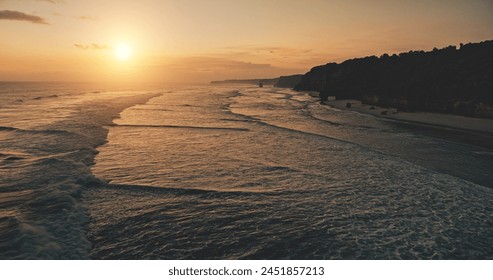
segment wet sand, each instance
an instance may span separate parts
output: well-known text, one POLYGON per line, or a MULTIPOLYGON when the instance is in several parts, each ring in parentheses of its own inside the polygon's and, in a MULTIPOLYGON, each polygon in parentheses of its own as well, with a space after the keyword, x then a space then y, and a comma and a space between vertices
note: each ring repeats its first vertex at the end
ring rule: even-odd
POLYGON ((396 120, 395 125, 405 128, 409 128, 418 133, 464 143, 483 147, 489 149, 493 149, 493 119, 487 119, 475 118, 448 114, 421 112, 400 112, 394 108, 385 108, 364 104, 358 100, 330 100, 323 103, 337 109, 354 111, 363 114, 371 115, 387 119, 391 121, 396 120), (351 104, 350 108, 346 107, 349 102, 351 104))

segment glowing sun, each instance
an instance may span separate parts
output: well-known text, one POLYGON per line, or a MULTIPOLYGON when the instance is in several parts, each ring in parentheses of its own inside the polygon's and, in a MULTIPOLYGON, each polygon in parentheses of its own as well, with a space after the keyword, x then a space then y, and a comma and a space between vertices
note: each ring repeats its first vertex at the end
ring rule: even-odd
POLYGON ((132 53, 132 49, 129 45, 124 43, 119 43, 115 48, 115 55, 117 59, 123 61, 127 60, 131 57, 132 53))

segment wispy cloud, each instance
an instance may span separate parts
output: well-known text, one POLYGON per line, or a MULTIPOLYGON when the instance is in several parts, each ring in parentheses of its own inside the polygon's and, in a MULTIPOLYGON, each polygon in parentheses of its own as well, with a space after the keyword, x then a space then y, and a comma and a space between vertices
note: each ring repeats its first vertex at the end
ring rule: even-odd
POLYGON ((234 60, 238 58, 249 61, 260 63, 268 63, 275 67, 280 67, 283 69, 287 67, 291 69, 298 69, 299 73, 307 70, 314 65, 324 64, 324 63, 338 59, 335 55, 336 51, 332 49, 318 48, 288 47, 278 46, 239 45, 235 46, 229 46, 218 49, 213 52, 215 56, 234 60))
POLYGON ((36 1, 48 2, 54 4, 61 3, 65 3, 65 1, 63 0, 38 0, 36 1))
POLYGON ((11 20, 26 21, 37 24, 48 24, 48 22, 43 18, 38 16, 32 15, 17 11, 5 10, 1 10, 0 13, 0 20, 11 20))
POLYGON ((84 20, 97 20, 97 18, 89 16, 81 16, 76 18, 79 18, 77 19, 84 20))
POLYGON ((282 56, 297 55, 304 55, 313 51, 312 49, 302 48, 296 48, 273 46, 264 46, 246 45, 241 46, 235 46, 225 47, 223 52, 226 53, 240 54, 249 55, 260 55, 265 54, 282 56))
POLYGON ((202 71, 234 71, 238 69, 245 70, 251 70, 268 69, 273 66, 269 64, 263 64, 247 62, 231 60, 227 59, 211 57, 187 57, 185 58, 179 58, 169 62, 168 67, 173 68, 182 68, 182 65, 190 65, 194 69, 202 71))
POLYGON ((183 81, 208 82, 213 80, 234 79, 267 78, 277 77, 283 75, 289 75, 303 72, 299 69, 277 67, 267 63, 258 63, 247 61, 242 61, 216 57, 198 56, 196 57, 177 57, 155 58, 149 61, 147 72, 150 77, 155 77, 156 80, 162 80, 164 76, 171 81, 183 81))
POLYGON ((98 20, 98 18, 97 17, 87 16, 80 16, 76 18, 82 20, 87 20, 91 21, 98 20))
POLYGON ((78 43, 74 44, 74 47, 85 50, 106 50, 111 49, 108 45, 94 44, 96 43, 86 45, 82 44, 76 44, 78 43))

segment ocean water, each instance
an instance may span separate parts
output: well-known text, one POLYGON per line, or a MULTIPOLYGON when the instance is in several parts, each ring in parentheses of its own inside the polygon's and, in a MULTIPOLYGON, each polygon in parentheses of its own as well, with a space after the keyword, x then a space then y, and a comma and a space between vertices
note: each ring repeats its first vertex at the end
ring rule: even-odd
POLYGON ((150 89, 100 89, 81 85, 8 83, 0 86, 0 258, 152 259, 492 259, 493 252, 493 151, 489 145, 470 145, 459 139, 484 136, 439 128, 418 126, 334 109, 320 104, 307 94, 284 89, 237 86, 187 86, 150 89))

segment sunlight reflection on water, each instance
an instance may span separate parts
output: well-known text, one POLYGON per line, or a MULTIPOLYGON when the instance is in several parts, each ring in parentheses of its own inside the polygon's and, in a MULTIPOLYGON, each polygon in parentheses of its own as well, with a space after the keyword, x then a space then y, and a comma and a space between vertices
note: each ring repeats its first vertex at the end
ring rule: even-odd
POLYGON ((250 259, 275 258, 313 259, 336 258, 476 258, 488 254, 486 247, 492 244, 492 229, 482 227, 483 221, 491 221, 487 208, 493 194, 489 189, 420 167, 405 160, 409 149, 431 139, 422 139, 375 118, 328 110, 306 95, 286 90, 247 88, 240 90, 219 88, 211 93, 196 88, 164 94, 138 106, 125 110, 110 131, 107 145, 101 147, 93 171, 98 177, 109 180, 109 186, 91 193, 87 199, 94 221, 90 227, 90 238, 94 245, 92 256, 96 258, 246 258, 250 259), (469 238, 472 227, 479 231, 480 238, 469 238), (471 255, 471 248, 480 253, 471 255))

